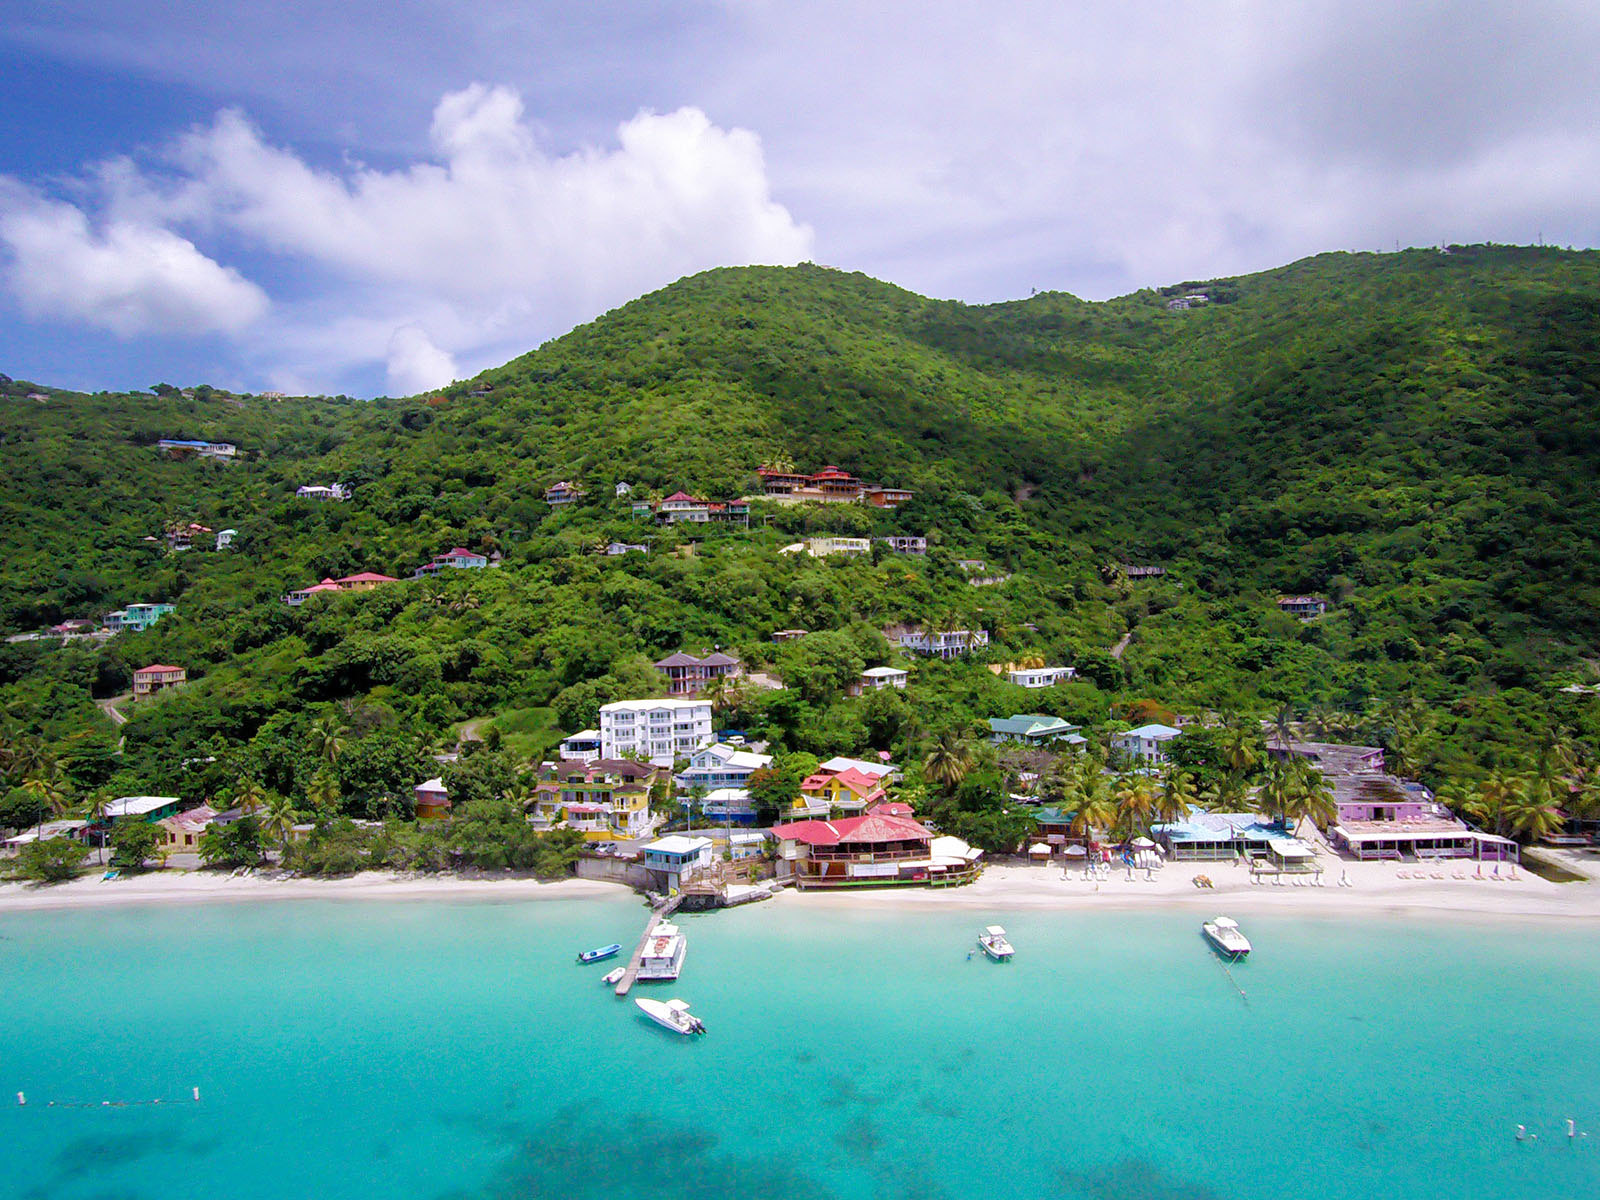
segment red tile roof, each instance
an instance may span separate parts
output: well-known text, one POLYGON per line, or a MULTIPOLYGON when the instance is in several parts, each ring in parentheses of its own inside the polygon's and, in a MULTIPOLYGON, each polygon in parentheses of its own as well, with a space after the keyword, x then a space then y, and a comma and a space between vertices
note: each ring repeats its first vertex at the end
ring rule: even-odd
POLYGON ((164 672, 183 671, 184 668, 169 665, 159 664, 152 664, 145 667, 137 669, 134 673, 136 676, 156 672, 164 672))
POLYGON ((364 572, 342 578, 336 582, 341 584, 363 582, 398 582, 396 578, 370 572, 364 572))
POLYGON ((831 845, 876 844, 907 841, 931 841, 934 833, 911 818, 874 814, 831 821, 808 820, 775 826, 772 832, 778 839, 799 841, 812 846, 831 845))

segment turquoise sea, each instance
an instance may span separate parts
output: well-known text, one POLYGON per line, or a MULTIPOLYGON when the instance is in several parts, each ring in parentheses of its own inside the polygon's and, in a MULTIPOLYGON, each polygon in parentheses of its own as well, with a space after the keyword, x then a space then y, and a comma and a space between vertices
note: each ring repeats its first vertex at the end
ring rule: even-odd
POLYGON ((0 1196, 57 1200, 286 1197, 487 1200, 517 1197, 784 1200, 1001 1196, 1149 1200, 1278 1197, 1550 1197, 1600 1194, 1600 930, 1584 927, 1248 919, 1257 954, 1229 977, 1186 914, 883 914, 761 906, 683 920, 691 944, 683 979, 635 993, 688 998, 711 1032, 692 1042, 649 1026, 572 959, 579 948, 637 938, 644 908, 618 902, 284 904, 0 915, 0 1148, 0 1196), (1019 950, 1008 966, 966 957, 979 924, 1003 921, 1019 950), (1567 1139, 1567 1116, 1594 1136, 1567 1139), (164 1105, 98 1106, 161 1097, 164 1105), (1518 1144, 1517 1123, 1540 1137, 1518 1144))

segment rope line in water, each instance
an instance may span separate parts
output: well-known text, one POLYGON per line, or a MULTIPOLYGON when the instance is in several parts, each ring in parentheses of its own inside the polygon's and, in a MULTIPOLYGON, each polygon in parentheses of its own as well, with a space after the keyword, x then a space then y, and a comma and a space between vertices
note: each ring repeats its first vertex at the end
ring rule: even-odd
MULTIPOLYGON (((119 1108, 168 1105, 178 1105, 200 1102, 200 1089, 194 1086, 189 1099, 112 1100, 90 1101, 47 1101, 42 1107, 54 1109, 78 1109, 119 1108)), ((16 1095, 18 1107, 41 1107, 36 1105, 29 1106, 25 1093, 20 1091, 16 1095)))

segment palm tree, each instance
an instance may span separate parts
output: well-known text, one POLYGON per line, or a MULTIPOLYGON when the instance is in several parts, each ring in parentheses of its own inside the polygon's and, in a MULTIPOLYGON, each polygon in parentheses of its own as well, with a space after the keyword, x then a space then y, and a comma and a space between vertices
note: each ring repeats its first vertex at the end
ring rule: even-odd
POLYGON ((312 725, 309 736, 314 757, 329 763, 336 761, 344 746, 341 729, 335 717, 331 714, 327 714, 312 725))
POLYGON ((274 796, 266 801, 262 829, 269 836, 278 841, 280 852, 280 863, 286 855, 296 822, 297 814, 290 800, 286 797, 274 796))
POLYGON ((1272 732, 1277 748, 1287 754, 1290 743, 1295 740, 1295 714, 1293 708, 1287 705, 1282 705, 1276 711, 1272 719, 1272 732))
POLYGON ((1156 806, 1156 792, 1148 776, 1141 773, 1120 776, 1112 792, 1116 803, 1118 824, 1130 837, 1135 831, 1147 832, 1149 823, 1156 806))
POLYGON ((1475 794, 1465 797, 1461 803, 1462 811, 1481 825, 1492 825, 1495 835, 1505 836, 1509 825, 1511 813, 1522 799, 1528 783, 1522 776, 1498 769, 1480 784, 1475 794))
POLYGON ((233 793, 234 805, 246 813, 253 813, 260 809, 266 800, 265 790, 258 781, 250 777, 245 777, 238 782, 233 793))
POLYGON ((316 811, 319 818, 334 816, 341 793, 337 779, 325 769, 317 772, 312 779, 307 789, 307 799, 316 811))
POLYGON ((1163 773, 1153 816, 1158 823, 1169 824, 1185 819, 1196 804, 1198 799, 1193 776, 1170 765, 1163 773))
POLYGON ((1248 718, 1236 715, 1225 719, 1220 747, 1230 771, 1242 777, 1250 772, 1261 760, 1259 725, 1248 718))
POLYGON ((1111 831, 1118 819, 1118 809, 1111 797, 1102 788, 1094 793, 1085 795, 1080 802, 1068 829, 1087 844, 1097 831, 1111 831))
POLYGON ((1524 840, 1531 841, 1540 839, 1558 831, 1564 826, 1565 820, 1545 780, 1534 778, 1522 792, 1511 803, 1508 815, 1509 824, 1514 834, 1524 840))
POLYGON ((42 826, 47 815, 52 819, 62 817, 71 803, 69 792, 65 789, 58 767, 31 775, 21 787, 41 807, 37 833, 42 836, 42 826))
POLYGON ((1263 812, 1287 822, 1287 814, 1292 802, 1291 798, 1294 790, 1293 778, 1287 764, 1274 760, 1267 767, 1265 779, 1257 793, 1257 804, 1263 812))
POLYGON ((925 778, 937 784, 947 793, 952 792, 972 770, 974 763, 971 743, 956 730, 945 730, 925 758, 923 768, 925 778))
POLYGON ((1338 813, 1336 798, 1321 772, 1304 760, 1298 760, 1290 765, 1289 774, 1290 785, 1284 798, 1283 817, 1293 831, 1297 831, 1304 820, 1310 819, 1314 826, 1323 829, 1336 820, 1338 813))

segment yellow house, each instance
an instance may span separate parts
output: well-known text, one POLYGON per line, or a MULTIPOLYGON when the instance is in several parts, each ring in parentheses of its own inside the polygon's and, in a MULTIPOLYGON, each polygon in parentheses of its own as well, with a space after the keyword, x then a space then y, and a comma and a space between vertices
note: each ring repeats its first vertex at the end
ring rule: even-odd
POLYGON ((203 805, 168 817, 157 823, 160 836, 159 849, 172 853, 198 853, 201 835, 217 814, 210 806, 203 805))
POLYGON ((871 804, 886 797, 880 781, 852 767, 838 772, 820 772, 806 778, 801 785, 801 796, 794 808, 816 809, 826 805, 828 812, 837 811, 850 815, 859 815, 871 804))

